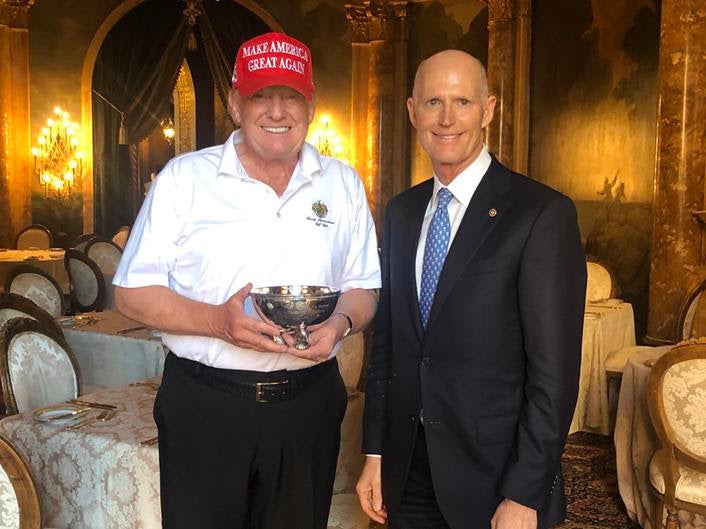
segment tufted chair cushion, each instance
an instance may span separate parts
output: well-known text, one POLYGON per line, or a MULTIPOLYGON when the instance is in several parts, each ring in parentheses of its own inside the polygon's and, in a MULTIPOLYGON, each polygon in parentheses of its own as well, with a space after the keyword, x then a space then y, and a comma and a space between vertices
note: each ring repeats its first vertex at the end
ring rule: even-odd
MULTIPOLYGON (((678 463, 680 475, 680 479, 676 486, 675 495, 676 499, 679 500, 706 506, 706 474, 699 471, 678 463)), ((664 464, 664 450, 659 450, 654 454, 649 466, 649 475, 650 481, 653 486, 660 494, 664 494, 665 490, 665 481, 663 472, 664 464)))
POLYGON ((609 271, 599 263, 593 262, 587 262, 587 276, 586 301, 593 301, 610 298, 614 287, 611 275, 609 271))
POLYGON ((100 240, 94 237, 87 245, 85 249, 86 255, 96 263, 103 274, 113 276, 117 270, 118 265, 122 256, 122 249, 110 240, 100 240))
POLYGON ((29 299, 48 313, 53 317, 62 316, 64 304, 63 293, 55 281, 49 276, 41 270, 30 266, 21 266, 11 272, 6 287, 7 292, 13 293, 29 299))

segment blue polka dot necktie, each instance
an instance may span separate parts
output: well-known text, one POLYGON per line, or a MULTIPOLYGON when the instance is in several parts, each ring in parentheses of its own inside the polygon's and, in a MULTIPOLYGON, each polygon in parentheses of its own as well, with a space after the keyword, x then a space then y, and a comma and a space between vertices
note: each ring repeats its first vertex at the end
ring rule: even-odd
POLYGON ((451 230, 450 221, 447 207, 453 196, 447 188, 441 188, 438 192, 438 205, 430 223, 425 244, 422 271, 419 303, 420 307, 420 313, 423 327, 426 328, 439 278, 448 249, 451 230))

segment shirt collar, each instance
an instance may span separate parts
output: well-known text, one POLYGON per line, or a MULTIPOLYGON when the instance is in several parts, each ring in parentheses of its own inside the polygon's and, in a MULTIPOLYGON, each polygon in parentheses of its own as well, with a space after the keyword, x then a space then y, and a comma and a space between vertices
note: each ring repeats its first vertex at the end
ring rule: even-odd
MULTIPOLYGON (((236 153, 235 146, 243 140, 243 135, 241 130, 236 130, 229 136, 228 140, 224 143, 217 175, 220 176, 238 177, 245 180, 250 180, 251 178, 247 173, 241 163, 236 153)), ((302 178, 306 180, 311 180, 313 176, 321 174, 321 161, 320 154, 314 146, 306 142, 303 146, 292 176, 294 178, 302 178)))
MULTIPOLYGON (((447 188, 452 194, 454 198, 460 202, 467 209, 473 196, 473 195, 481 180, 487 171, 492 161, 492 158, 484 145, 482 150, 474 161, 453 179, 447 188)), ((444 186, 434 174, 433 202, 437 201, 438 191, 444 186)))

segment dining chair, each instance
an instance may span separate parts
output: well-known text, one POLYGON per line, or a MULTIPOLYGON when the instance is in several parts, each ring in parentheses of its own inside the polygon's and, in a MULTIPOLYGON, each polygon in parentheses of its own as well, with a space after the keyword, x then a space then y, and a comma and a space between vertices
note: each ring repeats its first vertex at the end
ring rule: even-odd
POLYGON ((64 265, 69 278, 71 307, 73 312, 101 311, 105 306, 105 279, 97 264, 81 251, 73 249, 65 251, 64 260, 64 265))
POLYGON ((97 264, 103 274, 113 276, 117 270, 118 265, 122 256, 122 248, 111 240, 100 236, 94 236, 87 244, 85 248, 85 254, 97 264))
POLYGON ((85 247, 92 238, 96 237, 96 233, 86 233, 78 236, 72 243, 71 248, 81 251, 85 251, 85 247))
POLYGON ((15 243, 15 248, 19 250, 28 249, 49 249, 52 244, 52 234, 46 226, 39 224, 32 224, 22 229, 17 235, 15 243))
POLYGON ((328 529, 368 529, 369 520, 360 507, 355 489, 356 484, 364 463, 364 456, 359 449, 362 443, 362 425, 364 402, 364 393, 358 389, 365 358, 365 342, 363 333, 356 333, 345 338, 337 355, 339 369, 347 389, 348 399, 346 411, 341 426, 341 441, 333 489, 333 493, 328 522, 328 529))
POLYGON ((586 297, 587 302, 607 299, 617 297, 619 290, 613 274, 606 265, 592 258, 587 261, 587 274, 586 297))
POLYGON ((655 496, 651 519, 653 529, 680 529, 678 511, 683 510, 706 515, 706 414, 706 344, 687 344, 676 346, 657 360, 651 370, 648 385, 647 401, 650 418, 657 434, 660 447, 654 454, 649 465, 649 479, 655 496), (667 512, 666 525, 663 525, 665 507, 667 512))
POLYGON ((6 414, 22 413, 75 398, 81 393, 81 383, 78 365, 68 344, 64 339, 46 330, 38 321, 27 318, 15 318, 4 324, 0 331, 0 384, 6 414))
POLYGON ((21 317, 30 318, 38 321, 48 330, 63 338, 63 332, 53 317, 46 311, 29 299, 13 293, 6 292, 0 294, 0 327, 13 318, 21 317))
POLYGON ((13 529, 40 529, 42 520, 39 499, 34 481, 27 462, 19 450, 4 436, 0 434, 0 521, 2 528, 13 529))
POLYGON ((31 265, 17 265, 11 269, 7 276, 5 284, 5 292, 17 294, 29 299, 39 306, 53 317, 58 317, 64 314, 65 310, 64 293, 55 279, 42 269, 31 265))
POLYGON ((130 226, 123 226, 113 235, 112 240, 113 242, 122 249, 124 249, 128 239, 130 231, 130 226))

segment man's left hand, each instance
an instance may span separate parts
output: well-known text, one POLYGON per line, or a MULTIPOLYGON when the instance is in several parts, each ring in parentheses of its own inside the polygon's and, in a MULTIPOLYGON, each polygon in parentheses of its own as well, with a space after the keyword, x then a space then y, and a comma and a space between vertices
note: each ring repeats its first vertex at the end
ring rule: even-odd
POLYGON ((533 509, 506 498, 499 504, 491 521, 490 529, 537 529, 537 511, 533 509))
POLYGON ((336 343, 341 340, 348 327, 346 319, 339 316, 333 316, 321 324, 309 328, 309 347, 303 350, 299 350, 290 345, 287 352, 293 355, 319 362, 322 362, 328 359, 336 343))

